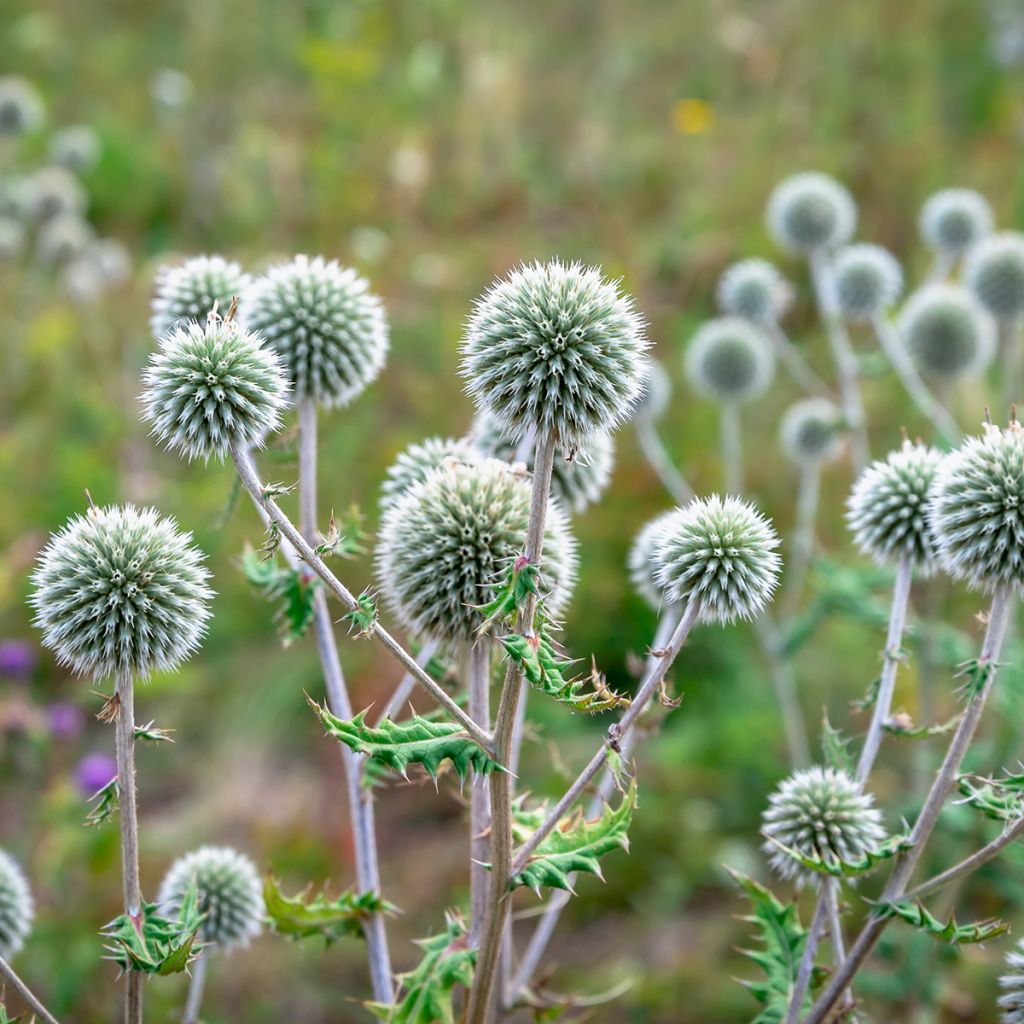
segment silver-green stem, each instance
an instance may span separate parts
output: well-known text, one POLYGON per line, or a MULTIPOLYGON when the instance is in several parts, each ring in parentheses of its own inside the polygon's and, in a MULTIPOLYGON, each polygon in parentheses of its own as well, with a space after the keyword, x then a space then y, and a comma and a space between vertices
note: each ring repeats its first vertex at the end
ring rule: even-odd
POLYGON ((810 926, 783 1024, 797 1024, 810 983, 814 966, 814 960, 821 940, 829 924, 830 912, 830 893, 835 881, 829 877, 821 880, 817 895, 814 914, 810 926))
POLYGON ((45 1024, 58 1024, 57 1020, 44 1006, 4 958, 0 956, 0 974, 27 1007, 45 1024))
POLYGON ((816 459, 802 462, 799 473, 795 522, 784 597, 782 603, 782 619, 787 620, 793 616, 799 607, 805 581, 812 560, 815 538, 815 526, 820 498, 821 464, 820 460, 816 459))
POLYGON ((679 506, 687 504, 695 498, 695 492, 677 467, 666 449, 654 423, 648 416, 638 416, 635 421, 635 429, 644 456, 667 492, 679 506))
POLYGON ((832 389, 815 373, 786 334, 776 318, 757 321, 758 325, 766 335, 778 359, 786 368, 794 382, 805 391, 810 394, 826 398, 833 398, 832 389))
POLYGON ((929 284, 940 283, 946 280, 955 267, 957 261, 955 255, 946 250, 938 250, 935 255, 927 275, 925 283, 929 284))
POLYGON ((196 962, 192 965, 190 982, 185 1006, 182 1017, 182 1024, 199 1024, 201 1007, 204 993, 210 959, 212 955, 212 948, 207 948, 201 954, 196 962))
POLYGON ((741 414, 738 402, 727 401, 720 404, 720 429, 724 475, 724 487, 727 494, 734 495, 742 494, 744 486, 741 414))
MULTIPOLYGON (((471 910, 469 940, 472 945, 478 943, 488 900, 488 862, 490 814, 490 793, 486 777, 477 774, 472 781, 470 800, 471 910)), ((484 638, 470 646, 466 652, 465 663, 469 713, 484 729, 490 729, 490 679, 491 663, 489 638, 484 638)))

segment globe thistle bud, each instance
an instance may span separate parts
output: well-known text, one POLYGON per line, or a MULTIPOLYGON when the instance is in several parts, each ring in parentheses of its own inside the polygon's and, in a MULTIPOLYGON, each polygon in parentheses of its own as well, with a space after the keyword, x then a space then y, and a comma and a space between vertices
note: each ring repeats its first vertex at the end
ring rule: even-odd
POLYGON ((778 848, 775 841, 810 858, 819 858, 828 863, 857 860, 876 851, 886 838, 881 812, 875 807, 872 795, 862 792, 854 780, 844 772, 829 767, 813 766, 796 772, 784 780, 770 797, 768 807, 762 818, 762 832, 768 839, 763 848, 773 869, 783 878, 795 880, 802 884, 817 877, 815 873, 778 848))
POLYGON ((894 304, 902 289, 903 280, 902 270, 897 259, 887 250, 874 244, 858 244, 845 247, 838 253, 835 264, 836 292, 840 309, 844 315, 853 320, 869 320, 894 304))
POLYGON ((668 410, 672 395, 672 382, 663 365, 652 358, 648 362, 648 373, 642 385, 633 415, 634 420, 652 423, 662 418, 668 410))
POLYGON ((281 412, 286 403, 288 391, 283 369, 275 353, 263 346, 259 338, 230 321, 211 315, 203 325, 192 320, 174 328, 151 358, 143 376, 143 416, 163 445, 189 459, 223 458, 232 446, 246 447, 261 444, 265 435, 279 427, 281 412))
POLYGON ((923 205, 919 220, 919 229, 923 241, 934 250, 954 256, 959 256, 991 232, 994 220, 990 206, 983 196, 973 190, 961 188, 951 188, 934 193, 923 205))
POLYGON ((713 495, 706 499, 696 499, 667 519, 655 542, 656 582, 664 589, 666 598, 671 604, 696 599, 700 606, 699 621, 727 623, 739 618, 750 619, 760 613, 770 599, 776 587, 781 566, 778 554, 779 539, 770 522, 751 504, 737 497, 713 495))
MULTIPOLYGON (((584 446, 569 457, 557 450, 553 460, 551 491, 570 510, 578 514, 600 499, 609 485, 614 461, 614 443, 610 434, 605 432, 591 436, 584 446)), ((493 417, 486 413, 479 413, 475 419, 470 435, 473 444, 481 455, 509 462, 513 461, 517 447, 493 417)), ((535 451, 532 447, 526 462, 527 471, 533 472, 535 451)))
POLYGON ((988 591, 1002 585, 1018 587, 1024 582, 1024 511, 1021 498, 1021 482, 1024 477, 1024 428, 1014 420, 1006 429, 987 423, 981 435, 968 438, 959 448, 945 457, 936 470, 928 508, 929 523, 942 567, 951 576, 988 591))
POLYGON ((819 172, 805 172, 790 176, 779 184, 770 196, 767 213, 769 231, 780 246, 789 251, 800 254, 808 254, 817 250, 833 248, 847 243, 852 236, 856 225, 857 213, 855 204, 848 190, 833 178, 819 172))
POLYGON ((552 433, 557 444, 568 450, 583 447, 591 436, 608 431, 631 415, 647 374, 647 347, 642 318, 635 311, 632 299, 594 268, 554 261, 524 265, 493 285, 476 303, 463 342, 461 372, 478 410, 492 414, 515 443, 534 428, 540 437, 552 433))
POLYGON ((757 322, 771 322, 779 320, 791 301, 791 289, 775 266, 763 259, 746 259, 730 266, 719 279, 716 295, 718 305, 725 314, 757 322))
POLYGON ((664 586, 659 582, 657 574, 660 564, 657 558, 658 543, 667 524, 671 522, 675 513, 671 510, 659 515, 643 526, 634 539, 627 558, 627 567, 630 579, 635 591, 655 610, 660 609, 664 602, 664 586))
MULTIPOLYGON (((506 464, 490 458, 475 464, 447 462, 395 502, 384 512, 375 558, 382 596, 401 622, 416 637, 448 643, 468 643, 483 620, 477 607, 491 600, 506 571, 524 548, 528 526, 531 488, 529 482, 506 464)), ((541 589, 549 614, 557 619, 566 607, 576 575, 577 553, 565 513, 556 502, 549 508, 541 564, 541 589)))
POLYGON ((5 851, 0 850, 0 957, 7 961, 20 951, 31 930, 34 914, 34 905, 27 879, 18 863, 5 851))
POLYGON ((928 520, 929 495, 938 467, 944 456, 935 448, 905 440, 901 447, 869 465, 856 481, 847 502, 847 523, 861 552, 870 557, 879 565, 886 566, 908 557, 922 573, 930 573, 934 566, 936 551, 928 520))
POLYGON ((90 509, 86 514, 72 517, 39 556, 32 578, 33 592, 29 600, 36 613, 35 623, 42 631, 44 645, 54 650, 60 663, 97 678, 129 673, 144 678, 154 671, 174 668, 197 648, 205 632, 211 594, 202 553, 191 544, 191 534, 181 532, 172 519, 162 517, 154 510, 125 505, 90 509))
POLYGON ((448 462, 462 462, 467 463, 479 461, 480 455, 469 440, 433 437, 411 444, 400 454, 386 472, 386 478, 381 488, 380 507, 383 512, 415 486, 423 481, 436 470, 448 462))
POLYGON ((153 337, 159 342, 174 328, 188 321, 205 322, 208 315, 216 309, 223 316, 229 311, 233 299, 241 297, 252 281, 238 263, 216 255, 201 255, 189 259, 180 265, 162 265, 155 276, 155 294, 152 302, 150 324, 153 337))
POLYGON ((769 345, 757 328, 746 321, 732 316, 708 321, 694 335, 686 351, 684 367, 693 388, 699 393, 723 402, 747 402, 763 395, 770 385, 774 376, 774 355, 769 345))
POLYGON ((388 328, 382 301, 370 291, 368 282, 353 270, 339 267, 338 262, 298 255, 288 264, 276 266, 255 281, 246 296, 242 311, 250 328, 261 335, 277 351, 293 384, 296 400, 314 399, 328 409, 348 405, 377 378, 384 365, 389 345, 388 328))
POLYGON ((1001 976, 999 981, 1003 994, 998 1001, 1001 1012, 1001 1024, 1024 1024, 1024 939, 1017 943, 1015 948, 1008 953, 1005 959, 1007 973, 1001 976))
POLYGON ((826 399, 813 397, 795 402, 784 413, 780 426, 780 443, 783 451, 796 465, 802 465, 828 462, 837 457, 842 447, 843 416, 835 404, 826 399))
POLYGON ((984 307, 996 318, 1011 320, 1024 315, 1024 235, 1016 232, 1003 232, 985 238, 972 248, 968 255, 965 270, 965 279, 968 286, 984 307))
POLYGON ((88 125, 72 125, 57 131, 53 136, 50 143, 50 157, 53 163, 64 167, 73 172, 80 173, 91 169, 97 163, 100 153, 99 141, 94 131, 88 125))
POLYGON ((909 298, 899 316, 897 327, 909 353, 922 371, 933 376, 950 379, 963 376, 976 376, 983 372, 994 356, 996 347, 994 324, 988 314, 967 290, 957 285, 936 284, 923 287, 909 298))
POLYGON ((0 215, 0 262, 12 262, 21 257, 24 252, 26 239, 24 229, 18 221, 10 217, 0 215))
POLYGON ((85 191, 76 178, 64 167, 51 166, 42 168, 25 181, 23 199, 27 214, 36 221, 41 222, 56 216, 67 214, 82 216, 86 210, 87 198, 85 191))
POLYGON ((41 264, 48 267, 58 267, 63 266, 84 253, 92 241, 95 234, 89 224, 79 214, 65 213, 50 218, 43 223, 37 235, 35 246, 35 253, 41 264))
POLYGON ((172 864, 161 884, 157 902, 163 915, 174 920, 180 912, 184 898, 192 886, 196 886, 199 909, 205 916, 200 929, 200 940, 227 949, 246 945, 260 933, 266 913, 263 896, 263 886, 256 867, 250 858, 229 847, 204 846, 181 857, 172 864))
POLYGON ((42 99, 34 86, 23 78, 12 76, 0 77, 0 137, 10 137, 24 134, 37 130, 42 124, 45 118, 45 109, 42 99))

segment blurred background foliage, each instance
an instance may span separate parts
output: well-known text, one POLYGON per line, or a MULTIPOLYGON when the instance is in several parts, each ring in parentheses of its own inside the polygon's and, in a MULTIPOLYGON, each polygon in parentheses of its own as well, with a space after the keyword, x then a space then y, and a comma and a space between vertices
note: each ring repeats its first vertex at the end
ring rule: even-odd
MULTIPOLYGON (((229 505, 232 475, 224 466, 185 465, 155 449, 137 418, 138 373, 151 348, 147 306, 155 267, 174 256, 219 251, 255 270, 298 251, 334 256, 367 274, 388 305, 394 345, 384 377, 351 408, 322 423, 322 513, 360 503, 373 530, 379 482, 394 456, 412 439, 465 432, 472 412, 456 375, 460 329, 474 296, 517 261, 558 255, 601 264, 636 296, 677 390, 662 433, 700 492, 720 487, 716 412, 681 381, 681 346, 711 309, 714 282, 731 259, 772 254, 761 215, 770 186, 791 171, 813 167, 837 174, 861 203, 860 237, 892 247, 915 283, 928 265, 914 226, 921 201, 938 186, 969 185, 985 193, 1005 226, 1024 222, 1024 177, 1019 172, 1024 121, 1024 6, 948 0, 827 4, 801 0, 618 3, 613 0, 359 2, 3 0, 0 36, 4 70, 32 80, 47 101, 49 126, 88 123, 100 140, 99 162, 83 174, 92 225, 131 253, 131 278, 99 293, 77 292, 33 260, 0 266, 0 637, 4 638, 0 700, 0 842, 26 864, 39 901, 38 926, 20 966, 64 1021, 112 1020, 116 993, 95 932, 119 907, 116 828, 84 829, 85 801, 114 739, 93 717, 101 700, 38 651, 25 602, 28 569, 49 531, 93 500, 152 502, 194 531, 216 574, 216 617, 204 650, 179 674, 154 679, 139 696, 139 718, 174 730, 175 741, 140 752, 144 889, 152 895, 170 859, 205 841, 235 843, 290 887, 351 884, 354 870, 337 754, 301 698, 323 688, 311 643, 282 648, 267 606, 241 578, 239 556, 261 533, 251 507, 229 505)), ((631 977, 625 997, 588 1011, 593 1021, 720 1022, 751 1020, 755 1003, 731 978, 751 971, 734 950, 749 939, 724 863, 764 876, 756 832, 766 796, 786 770, 785 743, 766 668, 749 627, 699 630, 673 673, 686 699, 640 756, 641 803, 630 854, 608 858, 606 884, 584 878, 550 953, 550 988, 593 995, 631 977)), ((574 655, 595 658, 615 687, 631 686, 627 654, 645 651, 653 616, 625 585, 624 557, 636 529, 668 504, 628 428, 620 432, 614 484, 606 499, 576 520, 584 569, 565 635, 574 655)), ((440 928, 443 908, 465 898, 466 831, 457 786, 391 786, 378 799, 386 894, 404 910, 391 926, 398 967, 416 962, 410 939, 440 928)), ((205 1020, 359 1022, 368 992, 359 944, 301 948, 267 936, 213 971, 205 1020)), ((994 1021, 995 978, 1009 939, 956 955, 895 926, 864 985, 886 1020, 994 1021)), ((869 592, 823 619, 795 658, 803 711, 816 732, 823 708, 851 735, 867 723, 848 708, 875 676, 884 635, 869 592)), ((748 488, 785 534, 792 523, 795 473, 776 448, 777 415, 797 394, 784 379, 747 414, 748 488)), ((524 785, 552 793, 599 739, 601 727, 536 700, 524 785)), ((969 913, 1024 917, 1024 854, 1012 852, 957 894, 969 913)), ((1007 672, 975 760, 990 771, 1019 758, 1024 680, 1007 672)), ((876 786, 892 827, 913 808, 907 789, 939 751, 888 742, 876 786)), ((897 443, 900 426, 927 433, 889 375, 867 382, 874 452, 897 443)), ((839 565, 859 566, 841 518, 851 473, 845 461, 827 471, 818 547, 839 565)), ((386 699, 398 673, 376 648, 351 640, 341 652, 359 706, 386 699)), ((822 373, 831 369, 800 265, 783 261, 799 292, 788 325, 822 373)), ((932 600, 962 634, 945 659, 951 664, 976 641, 979 597, 945 586, 932 600)), ((946 865, 992 828, 951 808, 939 847, 946 865)), ((149 1020, 172 1020, 184 997, 180 977, 149 984, 149 1020)), ((980 386, 955 396, 963 422, 977 423, 990 390, 980 386)), ((943 669, 934 694, 936 721, 953 709, 952 673, 943 669)), ((918 714, 915 664, 901 674, 897 703, 918 714)), ((346 567, 354 589, 373 579, 370 558, 346 567)), ((266 475, 293 478, 286 450, 266 475)), ((24 142, 28 157, 45 154, 45 132, 24 142)), ((817 584, 835 590, 836 572, 826 568, 817 584)))

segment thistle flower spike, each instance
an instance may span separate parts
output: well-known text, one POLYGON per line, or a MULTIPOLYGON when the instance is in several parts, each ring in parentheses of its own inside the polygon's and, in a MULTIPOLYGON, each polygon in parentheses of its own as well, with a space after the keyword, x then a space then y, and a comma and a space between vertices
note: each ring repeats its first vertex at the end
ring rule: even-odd
POLYGON ((964 274, 968 287, 993 317, 1000 320, 1014 320, 1024 315, 1024 235, 1018 232, 1002 232, 983 239, 973 246, 967 257, 964 274))
POLYGON ((897 323, 898 332, 915 363, 923 372, 935 377, 949 379, 978 376, 990 363, 996 351, 995 326, 991 317, 966 288, 957 285, 936 284, 926 286, 910 296, 900 313, 897 323))
POLYGON ((810 398, 794 402, 784 413, 780 425, 780 443, 783 451, 789 459, 797 465, 820 464, 834 460, 842 450, 844 422, 840 409, 832 402, 822 398, 810 398))
POLYGON ((685 355, 684 368, 691 385, 698 393, 721 402, 747 402, 764 395, 773 380, 775 365, 774 355, 768 343, 757 328, 747 321, 734 317, 725 317, 709 321, 700 327, 690 342, 685 355))
POLYGON ((2 76, 0 80, 0 137, 13 137, 34 131, 40 127, 45 119, 45 109, 42 99, 34 86, 25 79, 15 76, 2 76))
POLYGON ((830 176, 817 172, 803 172, 791 176, 780 183, 770 195, 767 210, 768 229, 775 240, 785 250, 806 256, 815 251, 832 249, 847 243, 852 236, 856 226, 857 214, 855 203, 846 188, 830 176))
POLYGON ((903 284, 903 275, 899 262, 889 251, 877 245, 863 243, 845 247, 836 255, 835 266, 836 294, 840 310, 848 318, 855 321, 867 321, 891 307, 899 297, 903 284))
POLYGON ((997 1002, 1001 1012, 1000 1021, 1004 1024, 1024 1024, 1024 940, 1019 940, 1005 958, 1006 972, 998 980, 1003 993, 997 1002))
POLYGON ((179 265, 164 264, 157 272, 150 324, 153 336, 158 343, 174 329, 191 321, 204 323, 211 312, 217 311, 223 316, 230 308, 233 299, 240 298, 249 286, 251 279, 238 263, 217 255, 200 255, 189 259, 179 265))
POLYGON ((34 917, 34 904, 28 882, 20 866, 7 852, 0 850, 0 957, 8 961, 19 952, 30 932, 34 917))
POLYGON ((627 567, 630 579, 635 591, 655 610, 660 609, 664 602, 664 588, 658 578, 659 563, 657 559, 657 551, 662 531, 674 516, 674 511, 670 510, 657 516, 644 525, 636 535, 627 557, 627 567))
POLYGON ((780 319, 790 304, 792 297, 792 289, 777 268, 766 260, 754 258, 742 260, 729 266, 720 278, 716 291, 716 298, 719 306, 724 314, 749 320, 756 323, 773 322, 780 319))
POLYGON ((415 485, 422 482, 436 470, 448 462, 479 462, 480 454, 468 439, 431 437, 419 442, 414 442, 398 455, 395 461, 387 470, 385 480, 381 487, 380 508, 384 511, 402 497, 415 485))
POLYGON ((994 220, 991 208, 986 200, 977 191, 961 188, 951 188, 934 193, 923 205, 919 220, 919 228, 922 239, 933 250, 956 257, 960 256, 992 231, 994 220))

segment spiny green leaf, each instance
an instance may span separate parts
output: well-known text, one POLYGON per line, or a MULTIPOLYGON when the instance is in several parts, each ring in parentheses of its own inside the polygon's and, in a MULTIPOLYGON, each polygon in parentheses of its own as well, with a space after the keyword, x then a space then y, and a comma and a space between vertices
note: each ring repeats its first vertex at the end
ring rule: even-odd
POLYGON ((824 858, 819 854, 808 855, 782 843, 770 836, 765 837, 781 851, 810 870, 837 878, 848 878, 866 874, 885 861, 911 848, 909 834, 900 834, 886 839, 875 850, 866 852, 863 856, 852 860, 840 860, 832 857, 824 858))
POLYGON ((921 904, 906 900, 876 904, 875 914, 882 918, 897 917, 935 938, 954 945, 984 942, 1008 931, 1009 925, 1005 922, 992 918, 964 925, 958 924, 953 916, 944 923, 934 916, 921 904))
POLYGON ((822 728, 822 746, 824 763, 837 771, 842 772, 852 777, 854 770, 853 763, 848 748, 849 742, 840 731, 834 728, 831 724, 826 711, 823 715, 822 728))
POLYGON ((116 776, 89 798, 89 803, 96 803, 90 810, 85 819, 85 824, 90 827, 97 827, 105 823, 113 814, 118 807, 119 801, 119 794, 116 776))
POLYGON ((958 777, 958 789, 965 798, 961 802, 973 807, 992 819, 1006 822, 1019 820, 1024 814, 1024 777, 1008 775, 1003 779, 997 780, 968 775, 958 777))
POLYGON ((301 567, 294 568, 279 565, 271 552, 270 556, 261 558, 251 548, 247 548, 242 557, 242 570, 246 577, 266 599, 281 603, 274 614, 285 646, 304 636, 314 618, 314 601, 317 590, 322 584, 318 578, 310 575, 301 567))
POLYGON ((992 675, 999 667, 997 663, 978 659, 970 659, 961 665, 957 676, 964 679, 963 684, 957 690, 958 695, 966 701, 971 701, 983 691, 992 675))
MULTIPOLYGON (((761 967, 765 974, 763 981, 740 981, 764 1007, 752 1024, 782 1024, 786 1017, 809 932, 801 924, 795 904, 784 904, 769 890, 753 879, 733 869, 726 869, 749 898, 753 913, 743 919, 755 925, 762 948, 755 950, 739 950, 761 967)), ((820 985, 826 975, 823 969, 815 966, 802 1011, 810 1008, 813 990, 820 985)))
POLYGON ((356 639, 368 636, 374 628, 378 620, 378 613, 375 600, 369 591, 363 591, 357 598, 357 607, 342 617, 350 623, 350 631, 354 630, 356 639))
POLYGON ((365 549, 362 543, 366 536, 362 528, 363 517, 357 506, 351 506, 339 527, 332 509, 327 533, 320 544, 316 546, 316 553, 322 557, 335 557, 352 558, 364 553, 365 549))
POLYGON ((453 996, 456 987, 461 986, 468 989, 472 984, 477 952, 469 947, 466 926, 461 916, 455 910, 446 914, 446 931, 418 943, 424 950, 423 958, 416 969, 399 977, 401 987, 395 1003, 390 1005, 375 1003, 365 1005, 379 1020, 392 1024, 454 1024, 453 996))
MULTIPOLYGON (((512 887, 526 886, 539 892, 541 886, 573 891, 569 876, 577 872, 589 873, 603 879, 599 858, 616 849, 629 850, 628 830, 637 801, 637 788, 635 778, 617 807, 606 806, 599 818, 587 820, 581 810, 563 819, 540 843, 521 872, 512 879, 512 887)), ((517 843, 526 842, 542 823, 546 810, 544 805, 527 810, 520 800, 513 811, 513 834, 517 843)))
POLYGON ((134 730, 134 739, 137 741, 160 742, 165 741, 170 742, 174 742, 170 734, 174 730, 155 727, 155 723, 153 720, 141 726, 136 726, 134 730))
POLYGON ((851 707, 856 710, 862 712, 872 709, 877 702, 881 684, 881 677, 874 680, 870 685, 864 697, 857 699, 851 701, 851 707))
POLYGON ((901 739, 925 739, 947 734, 959 723, 961 716, 957 715, 941 724, 916 726, 905 712, 897 712, 883 722, 883 729, 888 733, 901 739))
POLYGON ((171 921, 158 914, 156 904, 144 904, 139 919, 122 914, 107 925, 100 934, 107 940, 108 959, 118 963, 122 970, 158 975, 181 973, 195 960, 202 946, 196 938, 204 916, 199 912, 197 887, 193 884, 184 896, 177 920, 171 921))
POLYGON ((356 752, 405 776, 409 765, 417 762, 433 777, 437 776, 442 763, 448 760, 460 778, 465 778, 471 770, 484 774, 500 769, 500 765, 458 724, 446 721, 435 721, 417 715, 397 723, 386 718, 377 728, 367 723, 368 708, 349 720, 338 719, 323 706, 306 697, 328 732, 356 752))
POLYGON ((364 923, 369 916, 378 913, 391 914, 397 909, 375 892, 358 893, 348 889, 332 901, 323 891, 311 899, 307 897, 308 889, 290 898, 282 893, 279 880, 269 875, 264 883, 264 898, 268 920, 274 931, 294 940, 300 940, 312 937, 323 937, 327 946, 343 937, 362 937, 364 923))
POLYGON ((518 556, 510 567, 504 583, 499 587, 493 599, 486 604, 476 607, 483 614, 483 620, 477 630, 477 636, 485 635, 498 623, 514 623, 520 609, 524 607, 526 601, 529 596, 538 594, 539 568, 530 562, 523 556, 518 556))

